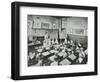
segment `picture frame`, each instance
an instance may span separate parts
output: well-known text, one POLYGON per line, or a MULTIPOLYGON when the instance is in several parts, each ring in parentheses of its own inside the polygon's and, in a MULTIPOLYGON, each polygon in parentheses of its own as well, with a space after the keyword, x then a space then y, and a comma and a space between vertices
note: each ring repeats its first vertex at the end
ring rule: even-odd
MULTIPOLYGON (((98 72, 97 71, 98 66, 97 63, 98 59, 97 52, 98 51, 97 44, 98 46, 97 37, 97 26, 98 22, 97 20, 98 14, 97 10, 98 11, 96 6, 88 6, 72 5, 58 4, 40 3, 22 2, 12 2, 11 7, 11 78, 15 80, 35 79, 48 78, 52 78, 67 77, 80 76, 97 75, 98 72), (27 35, 27 31, 24 30, 26 28, 28 31, 27 26, 28 17, 30 17, 29 22, 32 17, 35 19, 36 16, 39 16, 37 19, 40 17, 42 21, 43 21, 45 25, 45 28, 49 25, 50 28, 50 26, 47 21, 45 23, 44 20, 45 19, 47 20, 52 18, 55 19, 55 23, 56 19, 59 20, 66 20, 66 18, 70 18, 68 20, 72 19, 72 21, 77 19, 77 17, 80 17, 82 21, 85 18, 83 17, 87 17, 85 21, 86 22, 84 25, 82 22, 81 27, 82 25, 84 26, 87 22, 86 21, 88 17, 88 23, 87 25, 88 29, 88 39, 87 41, 91 40, 92 41, 88 42, 88 50, 91 50, 87 52, 91 54, 91 57, 88 53, 88 62, 93 61, 92 64, 90 63, 83 65, 86 66, 86 69, 81 65, 68 65, 68 69, 67 67, 66 69, 67 65, 48 67, 50 66, 44 66, 46 64, 42 64, 43 66, 43 67, 28 67, 27 64, 25 64, 22 62, 28 63, 26 62, 28 61, 24 61, 24 56, 25 56, 27 60, 27 56, 21 54, 25 51, 29 52, 24 48, 28 49, 27 46, 27 37, 26 38, 26 40, 23 40, 25 38, 23 33, 25 33, 25 36, 28 36, 27 35), (91 67, 92 68, 87 68, 88 66, 87 67, 86 65, 90 65, 91 67), (78 69, 79 70, 79 66, 80 67, 80 71, 77 71, 76 69, 78 69), (62 15, 58 12, 62 12, 63 11, 62 15), (90 36, 95 37, 93 38, 89 38, 90 36), (65 14, 68 12, 70 14, 65 14), (84 15, 79 15, 79 14, 83 14, 84 15), (69 72, 67 71, 65 70, 69 70, 69 72), (43 16, 44 18, 44 19, 42 19, 43 16), (32 69, 33 71, 29 70, 32 69), (23 67, 26 66, 26 68, 23 67), (32 16, 29 15, 34 15, 32 16), (91 30, 92 32, 90 32, 91 30), (93 34, 91 33, 93 32, 93 34), (23 60, 23 62, 21 61, 23 60), (71 67, 69 66, 73 66, 71 67), (62 68, 63 66, 63 70, 62 68), (71 70, 69 69, 71 68, 71 70), (40 71, 40 75, 39 73, 40 71), (54 11, 56 12, 53 12, 54 11), (28 13, 25 13, 26 12, 28 13), (51 13, 52 12, 54 13, 51 13), (82 17, 84 18, 81 18, 82 17), (25 42, 26 41, 26 44, 25 42), (22 44, 24 45, 21 45, 22 44), (91 45, 93 46, 90 46, 91 45), (37 71, 34 71, 35 70, 37 71), (56 70, 58 71, 55 71, 56 70)), ((57 23, 52 24, 54 25, 52 26, 57 28, 55 29, 49 29, 51 34, 53 34, 53 30, 54 30, 56 34, 49 36, 51 37, 57 34, 58 34, 57 38, 58 36, 62 37, 64 35, 62 34, 59 35, 58 31, 59 32, 63 32, 64 28, 60 30, 59 27, 58 30, 56 30, 59 25, 57 25, 57 23)), ((84 30, 82 28, 81 30, 77 29, 76 30, 75 32, 79 34, 84 34, 84 30)), ((39 39, 38 35, 39 37, 38 33, 36 38, 36 39, 41 40, 43 39, 42 35, 39 39)), ((61 28, 64 24, 66 28, 66 23, 63 23, 63 25, 61 21, 61 28)), ((72 29, 70 34, 72 34, 74 33, 74 29, 72 29)), ((35 21, 33 21, 32 25, 33 25, 35 21)), ((35 29, 35 32, 39 31, 35 29)), ((45 30, 49 32, 48 29, 46 29, 45 30)), ((70 62, 66 64, 69 64, 73 62, 70 62)), ((34 30, 34 28, 32 27, 33 29, 32 33, 34 30)), ((31 26, 30 24, 32 23, 29 23, 30 27, 31 26)), ((38 22, 38 26, 39 28, 39 24, 38 22)), ((40 32, 42 31, 37 32, 39 33, 40 32)), ((65 61, 68 62, 68 61, 69 60, 65 61)), ((29 62, 28 65, 30 65, 29 62)), ((73 24, 69 25, 70 26, 73 24)), ((39 20, 35 20, 37 21, 39 20)), ((58 24, 60 24, 59 22, 58 24)), ((78 24, 80 24, 79 22, 78 24)), ((60 63, 59 65, 61 65, 60 63)), ((41 24, 40 25, 41 27, 41 24)), ((44 34, 44 31, 43 32, 44 34)))

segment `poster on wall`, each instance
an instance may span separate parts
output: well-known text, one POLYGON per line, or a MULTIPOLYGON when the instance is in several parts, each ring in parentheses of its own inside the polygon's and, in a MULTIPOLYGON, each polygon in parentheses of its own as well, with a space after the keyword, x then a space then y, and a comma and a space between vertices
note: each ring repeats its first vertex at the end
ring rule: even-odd
POLYGON ((93 75, 97 75, 97 7, 87 6, 70 5, 52 4, 37 3, 21 2, 13 2, 12 5, 12 68, 11 75, 12 79, 16 80, 29 79, 51 78, 60 77, 65 77, 93 75))

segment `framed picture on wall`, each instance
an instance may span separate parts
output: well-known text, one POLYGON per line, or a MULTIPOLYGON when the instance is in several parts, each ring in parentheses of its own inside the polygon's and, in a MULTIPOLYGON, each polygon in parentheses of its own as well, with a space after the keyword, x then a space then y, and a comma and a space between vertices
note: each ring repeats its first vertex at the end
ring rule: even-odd
POLYGON ((12 2, 11 6, 12 10, 12 29, 11 33, 12 41, 11 65, 11 78, 15 80, 33 79, 48 78, 65 77, 82 76, 93 75, 97 75, 97 21, 97 7, 93 6, 88 6, 70 5, 54 4, 23 2, 12 2))
POLYGON ((47 23, 41 23, 41 28, 48 29, 49 29, 49 24, 47 23))

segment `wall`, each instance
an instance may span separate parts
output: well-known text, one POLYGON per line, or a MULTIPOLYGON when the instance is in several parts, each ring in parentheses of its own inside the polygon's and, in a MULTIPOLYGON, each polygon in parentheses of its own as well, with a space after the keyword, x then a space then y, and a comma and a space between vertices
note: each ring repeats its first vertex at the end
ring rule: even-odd
POLYGON ((65 26, 64 27, 66 28, 66 32, 69 34, 79 35, 86 36, 87 34, 88 24, 87 26, 88 20, 88 18, 84 17, 85 18, 81 17, 69 17, 71 18, 66 18, 65 21, 65 26), (76 30, 84 30, 83 34, 81 33, 77 33, 76 30))
POLYGON ((50 36, 50 38, 55 39, 53 38, 58 38, 58 19, 53 17, 47 16, 38 16, 34 15, 36 16, 32 15, 28 15, 28 36, 30 37, 37 36, 41 36, 39 37, 44 36, 45 36, 45 33, 48 32, 50 36), (52 31, 52 29, 53 29, 53 30, 52 31))
MULTIPOLYGON (((58 17, 44 16, 28 15, 28 34, 29 38, 31 36, 44 36, 47 30, 48 32, 51 37, 52 38, 56 38, 58 37, 57 33, 58 35, 58 31, 57 30, 53 31, 55 30, 48 30, 51 29, 58 29, 59 27, 60 38, 62 39, 66 38, 67 33, 68 34, 75 35, 81 36, 79 37, 87 36, 87 31, 88 27, 87 22, 88 24, 88 20, 85 16, 84 18, 82 17, 63 17, 61 20, 60 16, 58 19, 58 17), (61 30, 62 29, 64 30, 61 30)), ((76 37, 77 39, 77 36, 76 37)))
POLYGON ((82 43, 84 45, 85 44, 86 46, 87 42, 87 37, 88 23, 88 18, 84 17, 70 17, 66 18, 62 18, 62 28, 65 28, 66 30, 65 32, 64 30, 62 31, 63 39, 67 33, 68 34, 71 40, 72 39, 74 41, 76 41, 82 43))
POLYGON ((72 17, 68 18, 65 20, 66 24, 65 22, 66 27, 65 25, 66 31, 66 32, 69 36, 71 40, 72 39, 74 41, 80 42, 82 44, 86 47, 87 41, 88 41, 87 38, 88 34, 87 36, 88 24, 88 18, 84 17, 85 18, 81 17, 72 17))
MULTIPOLYGON (((0 82, 14 82, 14 81, 10 79, 11 67, 11 2, 16 1, 14 0, 1 0, 0 5, 0 11, 1 9, 0 16, 0 39, 1 37, 0 42, 0 82)), ((64 4, 80 5, 96 6, 98 6, 98 11, 99 9, 98 13, 99 17, 98 15, 98 20, 99 22, 100 20, 100 0, 20 0, 21 1, 34 2, 49 3, 64 4)), ((99 75, 97 76, 89 76, 75 77, 59 78, 46 79, 32 80, 24 80, 24 82, 67 82, 65 81, 70 82, 99 82, 100 80, 100 70, 99 71, 99 75)), ((100 35, 100 23, 98 22, 98 35, 100 35)), ((100 37, 98 37, 98 49, 100 49, 100 37)), ((98 69, 100 69, 100 59, 98 61, 98 69)), ((100 54, 100 50, 98 50, 98 58, 100 58, 100 54)), ((23 82, 22 80, 18 82, 23 82)), ((19 1, 19 0, 15 0, 18 1, 19 1)))
POLYGON ((48 24, 48 26, 47 25, 46 29, 58 29, 58 19, 55 17, 48 16, 44 16, 38 15, 39 16, 33 15, 28 15, 28 22, 30 22, 32 23, 28 26, 31 28, 43 28, 43 24, 46 23, 44 24, 48 24), (54 27, 54 25, 55 25, 55 26, 54 27), (47 27, 48 27, 48 28, 47 28, 47 27))

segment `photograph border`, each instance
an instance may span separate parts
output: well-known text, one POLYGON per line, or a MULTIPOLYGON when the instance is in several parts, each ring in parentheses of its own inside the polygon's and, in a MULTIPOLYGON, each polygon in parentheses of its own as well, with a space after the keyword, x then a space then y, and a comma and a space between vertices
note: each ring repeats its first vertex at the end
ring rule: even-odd
POLYGON ((98 64, 97 66, 98 62, 97 64, 98 58, 97 54, 98 52, 98 41, 96 40, 98 40, 97 36, 98 38, 97 31, 98 31, 97 26, 98 22, 97 24, 98 20, 97 22, 98 13, 97 15, 98 11, 98 10, 96 6, 86 6, 74 5, 54 4, 43 3, 39 3, 23 2, 12 2, 11 5, 11 78, 15 80, 19 80, 32 79, 50 78, 66 77, 81 76, 96 75, 97 75, 98 71, 97 72, 98 64), (86 10, 93 10, 94 12, 94 56, 95 54, 94 59, 94 72, 88 72, 72 73, 54 74, 38 75, 21 76, 20 75, 20 8, 21 6, 30 7, 38 7, 51 8, 66 9, 71 9, 86 10))

